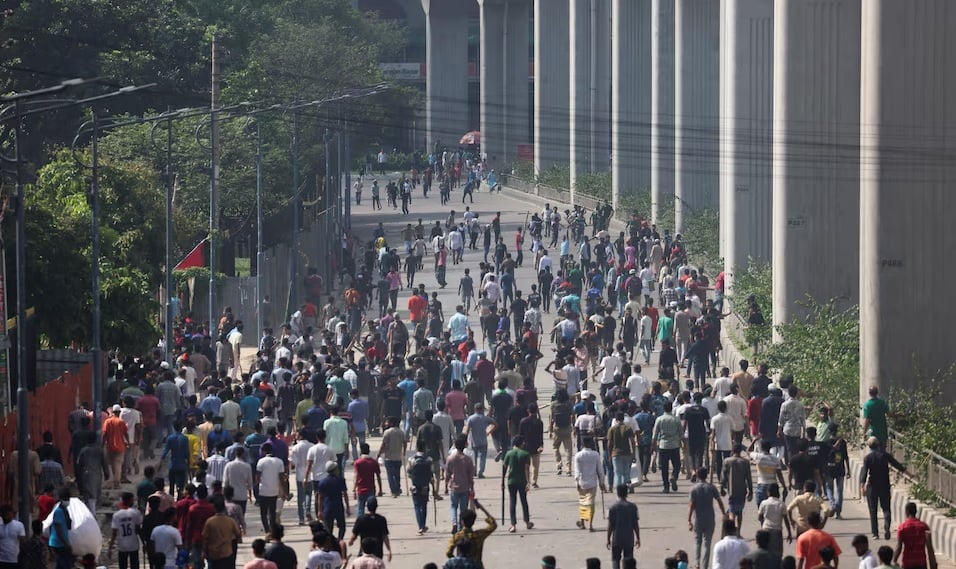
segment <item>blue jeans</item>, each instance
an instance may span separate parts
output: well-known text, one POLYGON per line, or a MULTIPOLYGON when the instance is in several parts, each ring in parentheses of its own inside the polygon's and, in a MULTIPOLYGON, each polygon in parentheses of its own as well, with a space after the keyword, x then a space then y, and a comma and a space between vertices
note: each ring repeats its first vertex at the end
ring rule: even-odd
POLYGON ((627 485, 630 481, 629 477, 631 464, 633 461, 633 455, 620 455, 612 457, 613 469, 614 487, 621 485, 627 485))
POLYGON ((357 517, 360 517, 365 514, 365 508, 367 500, 374 495, 370 493, 371 494, 357 494, 357 517))
POLYGON ((460 518, 460 514, 468 508, 470 492, 452 492, 450 495, 450 511, 451 519, 455 528, 461 528, 460 518))
POLYGON ((472 447, 475 457, 475 461, 477 469, 477 473, 479 476, 483 476, 486 464, 487 456, 487 446, 483 447, 472 447))
POLYGON ((406 411, 405 416, 404 434, 406 440, 409 440, 411 431, 414 423, 413 413, 410 411, 406 411))
POLYGON ((601 451, 602 455, 603 463, 605 471, 607 478, 607 483, 610 487, 614 485, 614 477, 617 469, 616 464, 612 462, 611 457, 606 449, 601 451))
POLYGON ((832 508, 835 513, 842 513, 842 509, 844 494, 844 487, 845 477, 827 477, 825 480, 826 494, 832 508))
POLYGON ((642 340, 638 343, 640 343, 640 349, 646 365, 650 361, 651 349, 651 340, 642 340))
POLYGON ((311 482, 304 482, 296 480, 297 491, 296 495, 297 501, 297 509, 299 522, 304 523, 307 515, 311 519, 312 503, 312 493, 313 487, 311 482))
POLYGON ((402 461, 398 460, 386 460, 385 465, 386 473, 391 494, 396 495, 401 494, 401 471, 402 461))
POLYGON ((413 504, 417 525, 419 530, 423 530, 426 528, 427 518, 427 514, 428 494, 414 493, 412 494, 413 504))
POLYGON ((756 484, 755 495, 756 506, 758 510, 761 503, 768 498, 768 485, 764 484, 756 484))
POLYGON ((716 475, 719 481, 722 478, 723 462, 730 457, 730 451, 715 450, 715 463, 712 467, 712 470, 716 475))

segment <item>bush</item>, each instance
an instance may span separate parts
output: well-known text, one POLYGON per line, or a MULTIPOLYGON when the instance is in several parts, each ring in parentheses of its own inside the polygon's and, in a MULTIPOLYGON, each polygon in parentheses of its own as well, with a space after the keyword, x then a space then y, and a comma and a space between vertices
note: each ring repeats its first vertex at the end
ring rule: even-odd
POLYGON ((859 370, 859 312, 856 306, 843 311, 838 311, 834 300, 823 304, 809 298, 804 305, 808 313, 804 319, 791 321, 776 328, 782 340, 778 343, 771 344, 764 356, 772 369, 784 375, 793 375, 796 383, 802 390, 809 417, 817 416, 811 410, 822 404, 827 404, 833 409, 834 419, 840 426, 842 435, 850 441, 860 437, 859 370))
POLYGON ((752 295, 763 313, 765 325, 747 325, 744 331, 746 344, 750 346, 770 344, 772 337, 772 270, 770 263, 757 263, 751 259, 747 267, 738 267, 734 269, 734 276, 732 290, 728 298, 735 309, 742 312, 746 306, 746 299, 752 295))

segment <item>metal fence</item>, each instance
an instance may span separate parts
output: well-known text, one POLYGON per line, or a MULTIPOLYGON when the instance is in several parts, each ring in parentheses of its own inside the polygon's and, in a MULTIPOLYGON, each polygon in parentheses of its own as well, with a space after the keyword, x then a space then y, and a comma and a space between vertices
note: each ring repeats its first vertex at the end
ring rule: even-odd
POLYGON ((910 479, 936 495, 938 499, 956 508, 956 463, 949 460, 933 452, 919 451, 909 448, 905 444, 905 436, 896 431, 890 430, 890 436, 887 442, 887 451, 900 461, 906 464, 910 473, 914 476, 910 479))

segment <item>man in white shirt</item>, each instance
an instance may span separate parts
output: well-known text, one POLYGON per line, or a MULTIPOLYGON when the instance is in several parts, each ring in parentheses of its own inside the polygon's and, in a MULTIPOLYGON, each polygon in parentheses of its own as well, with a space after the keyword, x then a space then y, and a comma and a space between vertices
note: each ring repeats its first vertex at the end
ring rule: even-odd
POLYGON ((0 519, 4 522, 0 526, 0 564, 7 567, 18 567, 18 559, 21 541, 26 538, 25 528, 23 524, 15 518, 12 507, 8 505, 4 505, 0 507, 0 519))
POLYGON ((733 438, 735 443, 742 443, 742 438, 747 422, 747 403, 739 394, 739 387, 735 384, 730 385, 730 394, 723 399, 727 404, 727 413, 733 421, 733 438))
POLYGON ((595 375, 600 374, 601 381, 600 393, 603 400, 606 393, 614 384, 614 377, 621 372, 622 365, 621 360, 615 355, 611 354, 603 357, 600 366, 595 375))
POLYGON ((726 401, 722 400, 718 402, 718 414, 711 418, 711 447, 715 452, 711 472, 716 472, 720 476, 723 470, 723 460, 729 457, 733 447, 733 441, 732 437, 733 427, 733 420, 727 413, 727 405, 726 401))
POLYGON ((751 551, 746 542, 738 535, 734 520, 730 519, 723 519, 723 538, 714 545, 712 558, 711 569, 739 569, 740 561, 751 551))
POLYGON ((297 510, 300 525, 312 520, 312 503, 313 487, 311 483, 306 477, 309 463, 308 459, 309 451, 314 447, 314 442, 310 440, 314 435, 306 439, 305 431, 300 431, 296 442, 289 451, 289 459, 291 466, 295 473, 296 484, 297 510))
POLYGON ((553 264, 551 259, 548 255, 546 250, 544 250, 543 253, 538 262, 537 271, 539 272, 546 269, 552 268, 553 264))
POLYGON ((579 518, 575 525, 582 529, 586 526, 593 531, 593 518, 595 502, 596 489, 600 486, 602 492, 606 492, 602 474, 601 458, 599 454, 594 448, 594 439, 587 439, 584 443, 582 449, 574 455, 574 477, 579 497, 579 518))
POLYGON ((502 293, 499 284, 497 283, 494 275, 490 275, 488 278, 488 282, 483 286, 483 290, 487 295, 488 300, 494 303, 498 303, 501 298, 502 293))
POLYGON ((879 565, 879 561, 869 548, 868 539, 865 534, 857 534, 853 539, 851 544, 860 559, 858 569, 876 569, 879 565))
POLYGON ((714 383, 713 395, 716 399, 721 400, 730 394, 730 388, 732 384, 728 368, 724 367, 721 371, 721 375, 714 383))
POLYGON ((645 394, 650 393, 651 385, 649 381, 641 374, 642 368, 640 364, 635 363, 633 366, 633 373, 627 380, 625 386, 628 390, 630 395, 630 399, 639 404, 645 394))
POLYGON ((235 458, 227 463, 223 472, 223 486, 231 486, 234 490, 234 502, 240 506, 245 514, 248 501, 251 501, 253 496, 252 487, 254 483, 251 466, 245 459, 246 450, 244 446, 240 446, 235 449, 235 458))
POLYGON ((277 504, 281 489, 281 477, 285 472, 285 466, 281 460, 272 455, 273 448, 271 443, 266 442, 261 447, 262 456, 256 464, 259 491, 258 502, 264 532, 269 533, 276 523, 277 509, 277 504))
POLYGON ((140 440, 142 437, 142 413, 135 408, 135 404, 132 397, 128 397, 123 399, 123 405, 120 414, 120 418, 126 423, 128 436, 130 443, 124 454, 123 475, 125 478, 131 474, 139 474, 139 460, 140 440))
MULTIPOLYGON (((324 430, 319 430, 317 434, 317 443, 309 449, 307 455, 306 476, 306 480, 311 480, 313 484, 313 490, 315 491, 319 482, 329 475, 324 468, 329 461, 337 461, 337 457, 335 451, 326 444, 326 434, 324 430)), ((317 507, 319 500, 314 500, 317 507)))

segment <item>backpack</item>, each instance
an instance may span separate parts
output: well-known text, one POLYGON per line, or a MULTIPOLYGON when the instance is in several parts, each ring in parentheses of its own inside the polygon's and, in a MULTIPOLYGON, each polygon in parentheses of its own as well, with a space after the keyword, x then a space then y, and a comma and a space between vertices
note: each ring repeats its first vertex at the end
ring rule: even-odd
POLYGON ((432 476, 432 471, 429 457, 416 455, 412 458, 412 463, 408 471, 411 482, 413 493, 424 494, 428 494, 432 476))

